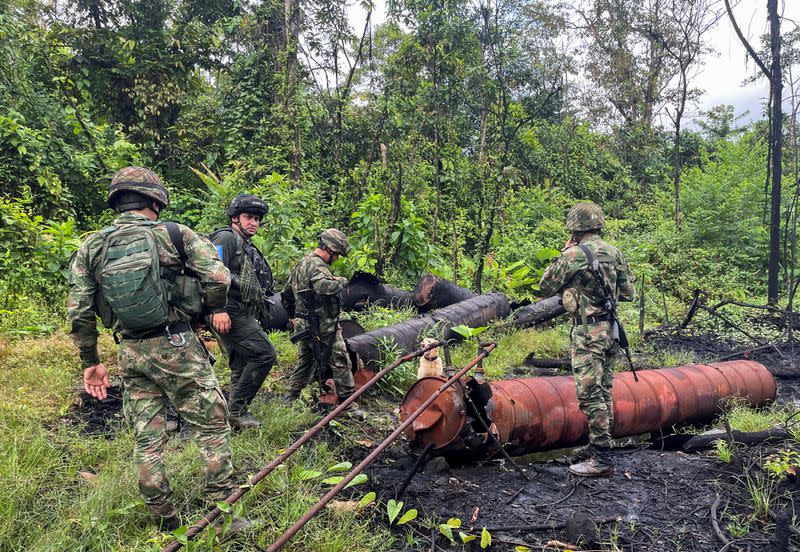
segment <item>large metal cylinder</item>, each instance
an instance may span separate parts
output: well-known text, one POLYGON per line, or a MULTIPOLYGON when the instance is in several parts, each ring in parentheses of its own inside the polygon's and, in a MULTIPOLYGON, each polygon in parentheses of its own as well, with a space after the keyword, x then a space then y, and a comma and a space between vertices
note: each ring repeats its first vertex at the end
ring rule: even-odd
MULTIPOLYGON (((751 406, 762 406, 773 400, 776 394, 776 382, 771 373, 760 363, 741 360, 703 365, 688 365, 674 368, 638 371, 639 383, 635 382, 630 371, 615 375, 612 393, 614 405, 614 437, 632 436, 670 427, 678 423, 707 422, 720 412, 723 400, 736 396, 742 397, 751 406)), ((579 445, 588 441, 588 423, 578 406, 574 379, 570 375, 490 382, 491 399, 482 403, 475 393, 471 395, 479 410, 484 410, 491 422, 491 430, 509 453, 515 455, 579 445)), ((405 432, 415 445, 423 446, 433 442, 435 452, 441 455, 468 458, 485 457, 495 452, 492 442, 475 421, 463 395, 473 384, 452 387, 427 409, 405 432)), ((416 382, 406 394, 399 409, 402 420, 444 382, 443 378, 426 378, 416 382)))

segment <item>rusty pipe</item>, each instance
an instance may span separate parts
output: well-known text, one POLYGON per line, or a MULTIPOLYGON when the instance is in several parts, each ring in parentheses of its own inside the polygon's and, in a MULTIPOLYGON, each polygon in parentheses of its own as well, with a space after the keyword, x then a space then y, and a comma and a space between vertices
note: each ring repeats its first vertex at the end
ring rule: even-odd
MULTIPOLYGON (((763 365, 750 361, 730 361, 706 365, 688 365, 675 368, 639 371, 640 383, 635 383, 630 372, 615 374, 612 394, 614 403, 614 437, 630 436, 654 431, 683 422, 706 422, 720 411, 723 400, 740 395, 752 406, 762 406, 773 400, 776 394, 775 378, 763 365)), ((517 455, 578 445, 588 440, 588 423, 578 406, 574 379, 569 376, 548 377, 497 381, 490 383, 491 397, 482 404, 497 439, 510 454, 517 455)), ((415 445, 423 446, 433 442, 435 454, 467 459, 484 458, 497 451, 486 434, 475 431, 461 389, 456 387, 443 394, 409 428, 407 434, 415 445)), ((441 382, 441 378, 424 378, 413 385, 404 397, 400 410, 401 416, 416 409, 441 382)))
POLYGON ((439 385, 434 389, 429 397, 420 404, 416 411, 407 415, 403 422, 357 466, 351 471, 296 522, 273 543, 267 548, 267 552, 276 552, 285 544, 329 502, 360 473, 373 462, 382 451, 386 448, 419 416, 425 411, 427 407, 485 357, 496 347, 496 343, 489 343, 472 361, 450 378, 439 385))
MULTIPOLYGON (((378 372, 367 382, 307 431, 264 468, 250 479, 247 486, 241 487, 225 499, 225 502, 232 505, 244 496, 249 489, 253 488, 262 480, 284 462, 335 418, 345 410, 380 379, 395 368, 420 356, 432 349, 445 345, 444 341, 439 341, 402 356, 378 372)), ((221 515, 221 510, 216 507, 187 530, 186 536, 189 541, 221 515)), ((175 541, 163 549, 163 552, 175 552, 181 548, 182 543, 175 541)))

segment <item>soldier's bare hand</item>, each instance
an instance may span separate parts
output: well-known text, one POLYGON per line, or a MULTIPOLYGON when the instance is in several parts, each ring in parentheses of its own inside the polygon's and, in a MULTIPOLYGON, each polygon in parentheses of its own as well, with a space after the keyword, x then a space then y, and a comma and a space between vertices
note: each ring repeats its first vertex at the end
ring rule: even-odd
POLYGON ((231 320, 227 312, 220 312, 218 313, 214 313, 211 317, 212 326, 215 330, 221 334, 225 334, 229 332, 231 328, 231 320))
POLYGON ((570 237, 567 241, 564 246, 564 250, 577 246, 579 244, 575 241, 574 237, 570 237))
POLYGON ((86 392, 99 400, 105 399, 107 395, 107 389, 110 385, 108 376, 108 372, 104 364, 101 363, 85 369, 83 377, 84 381, 84 387, 86 392))
POLYGON ((296 319, 294 318, 290 318, 289 321, 290 326, 293 328, 295 327, 296 319))

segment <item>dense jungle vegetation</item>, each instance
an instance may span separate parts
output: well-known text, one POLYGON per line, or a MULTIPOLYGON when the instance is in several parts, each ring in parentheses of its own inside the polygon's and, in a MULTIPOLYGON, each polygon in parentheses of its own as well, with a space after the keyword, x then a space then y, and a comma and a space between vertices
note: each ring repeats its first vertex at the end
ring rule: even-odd
MULTIPOLYGON (((704 43, 709 28, 725 15, 703 0, 593 1, 570 7, 537 1, 390 1, 387 22, 372 25, 373 5, 364 1, 365 26, 352 29, 346 2, 193 0, 52 2, 4 0, 0 4, 0 296, 3 331, 48 333, 64 315, 65 266, 81 236, 113 218, 103 203, 111 173, 128 163, 155 167, 172 189, 172 203, 166 216, 206 232, 225 222, 223 208, 234 194, 247 190, 264 196, 272 206, 259 239, 280 280, 322 228, 336 225, 352 232, 355 253, 338 267, 343 274, 368 269, 396 285, 411 286, 422 272, 431 271, 478 290, 500 289, 516 296, 534 296, 541 267, 565 241, 564 211, 576 198, 597 201, 609 214, 608 237, 623 247, 653 306, 687 299, 695 287, 732 300, 765 295, 769 217, 767 186, 768 122, 742 125, 730 105, 703 114, 691 128, 680 119, 700 95, 691 77, 712 57, 704 43)), ((780 282, 783 301, 794 286, 797 153, 796 142, 798 31, 791 21, 783 24, 784 128, 780 282)))

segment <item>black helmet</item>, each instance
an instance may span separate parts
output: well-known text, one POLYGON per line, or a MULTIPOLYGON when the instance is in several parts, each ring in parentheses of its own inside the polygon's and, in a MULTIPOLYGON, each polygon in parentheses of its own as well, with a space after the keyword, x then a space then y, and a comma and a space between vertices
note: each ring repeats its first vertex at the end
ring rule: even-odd
POLYGON ((226 212, 227 217, 233 217, 242 213, 246 213, 258 215, 263 218, 268 213, 268 204, 256 196, 251 194, 238 194, 231 202, 226 212))

